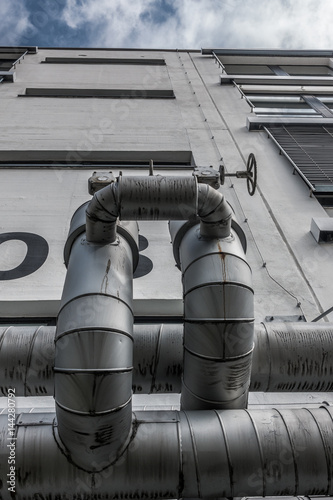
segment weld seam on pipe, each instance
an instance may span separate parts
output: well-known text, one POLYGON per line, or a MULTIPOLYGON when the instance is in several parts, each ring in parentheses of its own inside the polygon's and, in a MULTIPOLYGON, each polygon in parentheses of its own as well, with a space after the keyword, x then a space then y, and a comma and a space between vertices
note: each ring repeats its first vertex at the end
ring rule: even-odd
MULTIPOLYGON (((58 335, 54 342, 56 342, 62 338, 67 336, 82 333, 89 333, 94 328, 90 326, 91 327, 74 328, 76 329, 69 330, 62 333, 58 335)), ((127 337, 131 340, 134 341, 134 339, 133 335, 128 332, 117 329, 111 329, 104 327, 99 327, 98 329, 94 329, 94 333, 99 333, 99 332, 103 333, 108 332, 111 334, 115 333, 118 334, 123 335, 127 337)))
POLYGON ((253 350, 253 347, 247 352, 243 354, 236 356, 220 358, 222 357, 213 357, 197 353, 191 350, 185 345, 184 346, 184 350, 190 354, 200 359, 211 361, 217 363, 223 364, 224 363, 228 363, 231 361, 236 360, 240 360, 252 354, 253 350))
POLYGON ((103 415, 113 414, 119 412, 131 403, 131 398, 121 405, 119 405, 115 408, 110 409, 96 412, 87 412, 76 410, 69 408, 62 404, 56 401, 56 405, 62 409, 63 410, 71 414, 74 414, 82 416, 93 417, 97 417, 103 415))
MULTIPOLYGON (((259 452, 261 465, 261 469, 264 471, 265 467, 264 466, 264 458, 262 446, 261 442, 259 438, 259 434, 257 426, 253 418, 251 413, 246 409, 245 410, 251 422, 254 429, 255 437, 256 435, 257 444, 259 452)), ((263 484, 262 489, 263 495, 261 496, 265 497, 266 495, 266 478, 265 474, 262 474, 262 478, 263 484)))
POLYGON ((177 435, 179 446, 178 458, 179 464, 179 476, 178 493, 177 498, 182 498, 182 493, 184 489, 184 470, 182 457, 183 455, 183 441, 181 429, 181 420, 178 416, 177 423, 177 435))
POLYGON ((133 317, 135 315, 134 314, 133 310, 127 302, 115 295, 101 292, 95 292, 93 293, 87 293, 76 296, 69 300, 59 309, 58 316, 62 312, 65 307, 77 300, 81 298, 87 297, 91 297, 95 296, 100 297, 100 296, 105 297, 112 298, 119 302, 120 302, 126 306, 130 311, 133 317))
POLYGON ((237 287, 238 288, 243 288, 248 290, 252 292, 253 294, 253 288, 252 288, 248 285, 244 284, 240 282, 232 281, 216 281, 214 282, 207 282, 200 284, 194 286, 183 292, 183 296, 185 297, 190 293, 195 290, 197 290, 201 288, 210 288, 214 286, 218 286, 233 285, 237 287))
MULTIPOLYGON (((217 400, 207 399, 202 397, 191 391, 184 381, 185 380, 182 380, 182 384, 191 395, 196 399, 205 403, 208 403, 213 405, 216 404, 231 404, 241 398, 247 391, 245 386, 244 390, 245 389, 243 393, 232 399, 222 400, 217 400)), ((205 411, 203 410, 188 410, 191 411, 205 411)), ((230 410, 230 408, 226 408, 226 410, 230 410)), ((187 411, 185 410, 180 410, 183 411, 187 411)))
POLYGON ((4 330, 0 339, 0 351, 2 348, 2 346, 6 335, 9 329, 13 327, 11 326, 7 326, 9 327, 5 328, 5 330, 4 330))
MULTIPOLYGON (((326 440, 325 440, 321 429, 317 420, 309 408, 305 408, 306 410, 311 416, 314 421, 319 432, 325 454, 326 460, 327 469, 328 485, 328 491, 332 490, 331 489, 331 479, 332 479, 330 474, 329 465, 330 465, 332 469, 332 458, 327 447, 326 440)), ((331 416, 328 411, 329 416, 330 415, 331 418, 331 416)))
MULTIPOLYGON (((24 395, 26 396, 27 379, 29 367, 30 367, 31 363, 33 348, 38 334, 42 327, 43 326, 40 326, 36 328, 31 341, 29 345, 29 349, 27 359, 26 367, 25 371, 24 384, 24 395)), ((0 348, 1 350, 1 346, 0 348)))
MULTIPOLYGON (((327 443, 325 439, 324 438, 323 434, 320 429, 320 433, 324 444, 325 450, 325 454, 327 458, 328 470, 330 473, 329 469, 333 470, 333 461, 332 454, 328 451, 327 447, 327 443)), ((329 494, 330 491, 332 495, 332 485, 333 477, 328 472, 328 485, 329 485, 326 493, 329 494)), ((333 425, 333 414, 331 414, 326 406, 322 406, 319 408, 324 408, 327 413, 329 416, 332 422, 332 427, 333 425)), ((312 413, 311 410, 309 410, 313 417, 316 422, 317 423, 317 420, 312 413)), ((319 424, 316 425, 318 425, 318 429, 319 428, 319 424)))
POLYGON ((217 417, 222 433, 225 445, 227 459, 228 467, 229 474, 228 474, 230 486, 231 497, 233 498, 234 496, 234 468, 231 459, 231 455, 230 446, 227 438, 227 434, 224 423, 219 412, 217 410, 213 410, 213 411, 217 417))
POLYGON ((213 324, 219 323, 224 324, 231 323, 235 324, 240 323, 253 323, 255 318, 254 317, 250 318, 230 318, 226 319, 218 318, 205 318, 199 317, 201 318, 188 318, 184 319, 184 323, 194 324, 207 323, 215 323, 213 324))
POLYGON ((194 436, 193 428, 192 424, 189 419, 186 411, 183 411, 184 416, 185 416, 190 433, 191 441, 191 446, 193 451, 194 461, 196 476, 196 481, 198 493, 198 498, 201 498, 201 487, 200 489, 201 483, 199 473, 199 469, 198 456, 196 444, 194 436))
POLYGON ((133 371, 133 367, 124 368, 104 369, 84 369, 60 368, 54 367, 54 371, 60 373, 94 373, 98 374, 119 373, 127 373, 133 371))
POLYGON ((160 356, 161 340, 163 328, 163 324, 161 324, 158 333, 158 337, 155 349, 154 364, 153 368, 152 369, 152 378, 150 391, 152 392, 155 385, 157 372, 157 369, 160 356))
MULTIPOLYGON (((222 252, 216 251, 218 252, 209 252, 205 253, 194 259, 181 271, 183 277, 185 274, 192 265, 197 262, 209 256, 216 255, 220 256, 222 252)), ((223 255, 232 257, 233 258, 238 260, 247 265, 251 272, 251 268, 247 261, 243 258, 230 252, 223 252, 223 255)))
POLYGON ((264 322, 261 322, 260 325, 263 325, 265 334, 265 339, 268 347, 267 350, 268 360, 269 360, 268 364, 269 368, 267 380, 267 384, 264 392, 266 392, 268 388, 269 388, 271 383, 272 367, 272 359, 270 349, 270 341, 268 331, 264 322))
POLYGON ((290 445, 290 447, 292 454, 294 468, 295 480, 295 488, 292 494, 296 496, 299 484, 299 475, 295 454, 294 445, 293 441, 291 437, 289 426, 288 426, 284 417, 282 414, 277 408, 273 408, 274 412, 275 410, 279 415, 284 425, 288 438, 290 445))

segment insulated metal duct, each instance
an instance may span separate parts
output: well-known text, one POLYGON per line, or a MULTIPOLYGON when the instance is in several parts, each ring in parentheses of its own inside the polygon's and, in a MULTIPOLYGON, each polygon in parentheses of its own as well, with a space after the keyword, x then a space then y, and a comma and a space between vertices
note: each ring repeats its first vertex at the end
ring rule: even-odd
POLYGON ((123 236, 118 235, 114 243, 108 244, 91 243, 83 236, 77 238, 72 245, 57 324, 55 346, 56 344, 54 375, 55 397, 59 436, 65 453, 78 466, 91 471, 98 469, 98 463, 106 460, 110 463, 116 460, 128 444, 132 430, 132 409, 131 405, 133 350, 132 274, 133 270, 132 250, 130 245, 123 236))
POLYGON ((69 457, 76 465, 90 471, 100 470, 96 460, 111 463, 117 459, 128 444, 131 435, 132 341, 133 320, 132 307, 132 252, 131 241, 117 235, 117 218, 125 220, 188 219, 200 218, 202 236, 228 237, 230 233, 232 211, 222 195, 209 186, 198 186, 195 177, 121 177, 96 193, 86 209, 86 237, 79 238, 77 224, 73 222, 70 231, 70 254, 66 279, 57 324, 55 366, 55 397, 59 436, 69 457))
POLYGON ((224 238, 230 235, 232 212, 231 208, 225 200, 223 194, 206 184, 198 184, 195 177, 158 176, 119 177, 117 181, 96 192, 87 209, 87 240, 98 242, 113 242, 116 237, 116 219, 126 220, 195 220, 197 215, 200 220, 200 232, 203 236, 224 238))
MULTIPOLYGON (((93 500, 147 499, 206 498, 287 495, 333 495, 333 407, 322 407, 317 409, 251 410, 213 410, 193 412, 160 411, 156 412, 137 412, 134 416, 134 431, 129 445, 116 463, 110 466, 108 461, 102 458, 97 462, 101 472, 89 473, 76 467, 66 457, 57 443, 58 433, 53 414, 22 414, 17 417, 16 432, 16 500, 34 500, 41 497, 50 500, 77 498, 93 500)), ((0 415, 0 491, 2 500, 12 499, 5 480, 8 469, 7 415, 0 415)))
MULTIPOLYGON (((333 390, 333 323, 295 323, 291 322, 277 323, 254 324, 254 344, 251 373, 250 391, 277 392, 328 392, 333 390)), ((54 343, 55 327, 12 326, 0 328, 0 392, 2 396, 7 396, 9 388, 14 388, 17 396, 52 396, 54 392, 54 375, 53 371, 55 351, 54 343)), ((166 324, 134 324, 133 369, 133 392, 145 394, 179 393, 181 389, 181 378, 183 371, 183 324, 166 324)))
POLYGON ((89 241, 114 242, 117 217, 123 220, 184 220, 191 221, 191 227, 182 238, 179 251, 184 283, 184 318, 185 322, 184 367, 182 398, 182 409, 223 408, 242 408, 246 406, 249 386, 253 343, 253 292, 251 286, 251 273, 237 235, 231 232, 232 211, 221 193, 207 184, 198 184, 195 177, 168 177, 158 176, 124 177, 120 176, 117 181, 98 191, 87 209, 87 237, 89 241), (231 346, 235 335, 232 329, 245 328, 247 332, 241 346, 231 346), (207 342, 201 339, 211 337, 211 349, 206 348, 207 342), (200 223, 200 229, 192 224, 198 216, 200 223), (209 330, 203 334, 203 323, 209 330))
POLYGON ((253 356, 253 366, 250 390, 254 391, 275 392, 287 391, 292 392, 305 391, 312 392, 333 390, 333 323, 305 323, 301 322, 285 323, 266 323, 256 325, 255 346, 253 356))
POLYGON ((170 223, 170 233, 175 246, 176 263, 181 267, 184 295, 184 355, 183 378, 181 394, 181 408, 187 410, 217 408, 245 408, 247 403, 250 380, 254 333, 253 323, 254 319, 252 282, 251 269, 247 263, 241 243, 235 230, 225 238, 203 236, 197 227, 186 223, 170 223))

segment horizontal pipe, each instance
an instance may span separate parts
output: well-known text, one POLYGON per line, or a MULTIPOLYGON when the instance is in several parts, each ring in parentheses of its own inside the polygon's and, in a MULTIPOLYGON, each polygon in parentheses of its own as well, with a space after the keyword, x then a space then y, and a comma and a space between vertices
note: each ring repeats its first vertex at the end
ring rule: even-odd
POLYGON ((223 194, 206 184, 198 184, 194 176, 157 176, 119 176, 115 181, 95 193, 86 210, 86 228, 88 242, 111 243, 116 240, 116 225, 117 219, 124 220, 193 220, 198 216, 200 220, 200 231, 203 236, 224 238, 230 235, 232 212, 231 208, 225 200, 223 194))
MULTIPOLYGON (((273 323, 255 324, 254 345, 252 364, 250 391, 275 392, 329 392, 333 390, 333 323, 273 323)), ((55 349, 54 345, 55 327, 10 326, 0 328, 0 396, 7 396, 9 388, 14 388, 17 396, 52 396, 54 391, 54 361, 55 349)), ((139 394, 180 393, 183 368, 183 324, 134 324, 133 379, 132 392, 139 394)), ((243 342, 244 331, 240 328, 234 330, 233 343, 243 342)), ((207 346, 210 340, 206 336, 207 346)))
POLYGON ((59 446, 57 426, 53 414, 22 414, 17 416, 14 441, 8 435, 9 421, 6 415, 0 416, 0 491, 1 499, 31 500, 38 497, 50 500, 66 500, 70 498, 85 498, 90 500, 153 499, 242 497, 246 496, 333 495, 333 407, 321 407, 312 409, 224 410, 213 410, 194 412, 163 411, 157 412, 138 412, 133 415, 133 432, 130 443, 118 461, 110 466, 107 460, 94 463, 100 472, 90 473, 76 467, 66 457, 59 446), (15 456, 15 467, 10 477, 8 458, 15 456), (15 493, 8 490, 11 478, 15 493))

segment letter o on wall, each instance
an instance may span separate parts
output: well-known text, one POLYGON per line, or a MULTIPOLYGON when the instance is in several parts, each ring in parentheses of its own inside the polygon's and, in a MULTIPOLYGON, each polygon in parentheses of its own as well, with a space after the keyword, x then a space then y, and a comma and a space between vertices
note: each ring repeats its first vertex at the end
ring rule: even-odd
POLYGON ((0 271, 0 279, 1 281, 21 278, 29 275, 38 270, 43 265, 47 258, 49 250, 48 242, 42 237, 34 233, 20 232, 11 232, 9 233, 4 233, 0 234, 0 244, 12 240, 19 240, 23 242, 27 245, 27 252, 25 258, 18 266, 13 269, 4 271, 0 271))

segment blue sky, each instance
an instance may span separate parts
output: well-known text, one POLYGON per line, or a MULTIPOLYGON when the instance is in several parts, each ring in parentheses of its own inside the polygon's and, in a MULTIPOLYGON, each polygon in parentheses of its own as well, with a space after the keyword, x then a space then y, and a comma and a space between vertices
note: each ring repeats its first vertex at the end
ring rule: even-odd
POLYGON ((333 17, 333 0, 0 0, 0 45, 30 45, 44 47, 112 47, 161 48, 186 48, 199 49, 203 47, 232 48, 333 49, 333 31, 331 25, 333 17))

